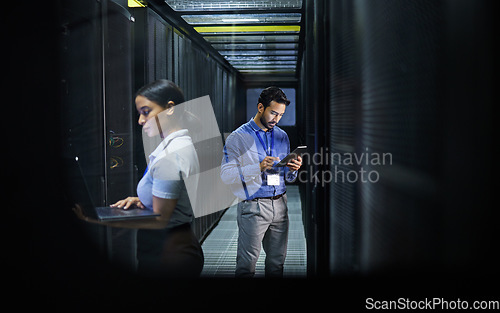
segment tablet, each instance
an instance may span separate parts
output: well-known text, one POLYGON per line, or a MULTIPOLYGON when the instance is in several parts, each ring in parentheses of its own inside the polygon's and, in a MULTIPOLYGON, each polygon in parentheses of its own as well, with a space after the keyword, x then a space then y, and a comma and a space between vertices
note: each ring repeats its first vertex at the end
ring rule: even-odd
POLYGON ((277 167, 282 167, 286 166, 288 162, 290 162, 292 159, 296 159, 298 155, 299 157, 307 152, 307 146, 298 146, 295 150, 290 153, 284 158, 275 165, 277 167))

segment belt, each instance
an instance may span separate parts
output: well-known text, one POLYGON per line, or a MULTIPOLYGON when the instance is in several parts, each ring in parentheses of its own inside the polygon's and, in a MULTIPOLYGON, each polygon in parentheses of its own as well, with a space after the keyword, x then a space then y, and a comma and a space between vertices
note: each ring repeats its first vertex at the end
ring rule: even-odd
POLYGON ((284 195, 286 194, 286 190, 285 192, 279 195, 268 197, 259 197, 254 199, 268 199, 275 200, 279 199, 284 195))

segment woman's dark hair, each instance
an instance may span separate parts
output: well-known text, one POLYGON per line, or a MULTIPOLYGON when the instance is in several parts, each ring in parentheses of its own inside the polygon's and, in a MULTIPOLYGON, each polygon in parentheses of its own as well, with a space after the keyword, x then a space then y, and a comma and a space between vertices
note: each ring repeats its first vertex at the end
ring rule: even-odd
POLYGON ((268 107, 270 105, 271 101, 274 101, 278 103, 284 104, 288 106, 290 102, 287 98, 284 92, 279 88, 275 86, 270 86, 272 87, 268 87, 262 91, 258 100, 259 102, 257 103, 261 103, 264 105, 264 109, 268 107))
MULTIPOLYGON (((166 109, 168 108, 168 102, 173 101, 175 106, 185 102, 183 91, 176 84, 169 80, 161 79, 150 83, 142 87, 137 91, 136 96, 142 96, 153 102, 154 102, 166 109)), ((188 111, 181 105, 181 109, 176 109, 174 115, 181 126, 188 129, 193 133, 201 131, 200 124, 201 126, 201 121, 195 115, 188 111)))
POLYGON ((146 98, 151 101, 156 103, 164 108, 167 108, 169 100, 174 102, 174 106, 185 102, 184 95, 182 91, 176 84, 171 81, 164 79, 160 79, 146 85, 142 87, 137 91, 136 96, 142 96, 146 98))

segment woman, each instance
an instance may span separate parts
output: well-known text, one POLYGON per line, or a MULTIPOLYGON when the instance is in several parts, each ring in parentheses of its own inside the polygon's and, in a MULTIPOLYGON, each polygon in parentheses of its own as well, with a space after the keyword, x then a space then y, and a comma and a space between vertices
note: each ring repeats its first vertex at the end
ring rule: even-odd
POLYGON ((138 228, 137 239, 137 249, 138 269, 139 273, 149 276, 156 277, 160 275, 170 277, 198 277, 203 267, 204 258, 201 247, 191 228, 191 224, 194 219, 192 209, 184 181, 190 177, 195 177, 199 170, 198 158, 186 126, 189 113, 184 110, 183 106, 176 106, 184 102, 184 97, 181 89, 169 80, 158 80, 143 87, 137 92, 135 100, 136 108, 140 116, 138 122, 143 128, 145 134, 150 137, 161 136, 162 140, 158 146, 149 156, 148 169, 139 183, 137 189, 137 197, 128 197, 110 206, 127 209, 133 206, 152 210, 161 216, 151 219, 104 223, 84 217, 79 207, 75 210, 78 216, 86 221, 118 227, 131 228, 138 228))

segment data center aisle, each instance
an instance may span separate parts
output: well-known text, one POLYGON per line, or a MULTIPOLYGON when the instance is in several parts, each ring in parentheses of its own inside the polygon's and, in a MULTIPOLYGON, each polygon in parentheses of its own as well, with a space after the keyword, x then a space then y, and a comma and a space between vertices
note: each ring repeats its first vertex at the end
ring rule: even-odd
MULTIPOLYGON (((203 277, 234 277, 236 264, 236 260, 238 229, 236 218, 236 206, 231 206, 224 214, 218 224, 202 244, 205 260, 204 268, 201 275, 203 277)), ((306 243, 302 219, 301 204, 298 186, 287 186, 289 217, 290 222, 289 227, 289 238, 288 242, 287 255, 284 266, 284 277, 306 277, 306 271, 307 267, 306 260, 306 243)), ((264 277, 264 267, 265 253, 262 248, 257 264, 255 277, 264 277)))

